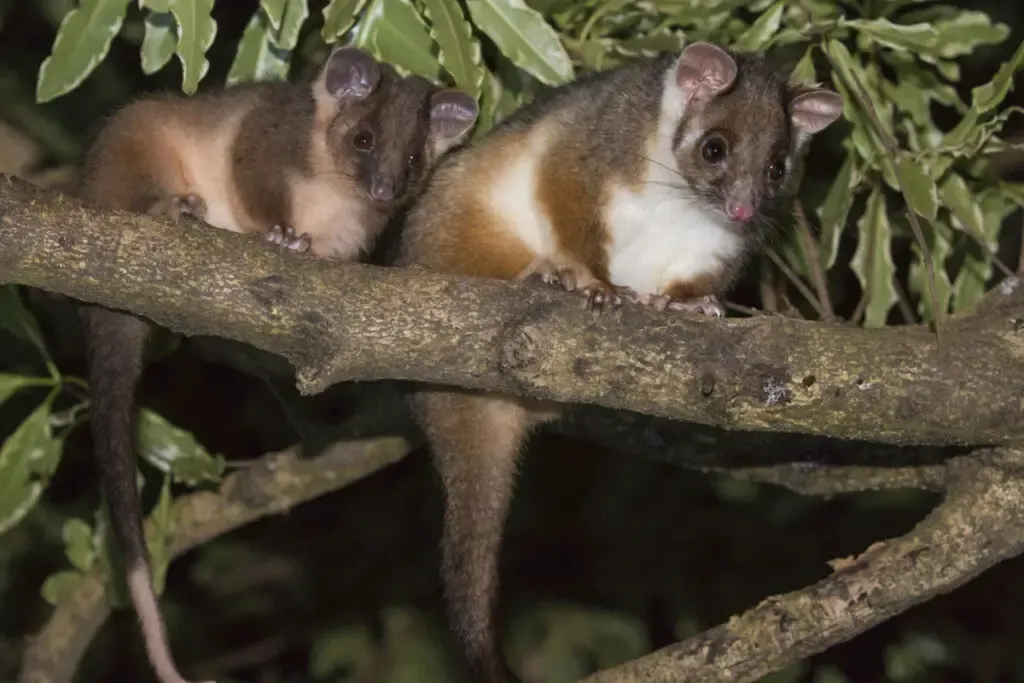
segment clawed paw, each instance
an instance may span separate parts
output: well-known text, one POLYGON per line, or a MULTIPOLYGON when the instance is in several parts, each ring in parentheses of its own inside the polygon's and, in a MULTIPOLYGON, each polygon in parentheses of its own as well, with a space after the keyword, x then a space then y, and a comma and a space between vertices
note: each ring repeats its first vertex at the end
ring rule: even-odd
POLYGON ((275 225, 266 233, 265 240, 283 248, 298 252, 304 252, 308 251, 311 245, 311 236, 307 233, 297 237, 294 227, 283 227, 279 225, 275 225))
POLYGON ((170 210, 171 214, 174 218, 178 218, 183 215, 190 215, 198 219, 204 218, 207 210, 206 202, 199 196, 193 193, 183 195, 173 196, 170 201, 170 210))
POLYGON ((600 281, 595 281, 579 289, 584 298, 583 307, 598 314, 607 308, 614 310, 620 308, 625 300, 636 300, 636 295, 630 288, 614 286, 600 281))
POLYGON ((532 268, 530 274, 526 277, 529 279, 538 279, 543 283, 547 285, 556 285, 568 292, 576 291, 577 285, 576 275, 573 268, 567 267, 557 267, 549 261, 544 260, 538 263, 532 268))
POLYGON ((704 296, 685 300, 673 298, 667 295, 652 295, 648 294, 639 297, 639 301, 642 305, 649 306, 660 312, 668 310, 678 312, 714 317, 725 317, 725 309, 714 295, 704 296))

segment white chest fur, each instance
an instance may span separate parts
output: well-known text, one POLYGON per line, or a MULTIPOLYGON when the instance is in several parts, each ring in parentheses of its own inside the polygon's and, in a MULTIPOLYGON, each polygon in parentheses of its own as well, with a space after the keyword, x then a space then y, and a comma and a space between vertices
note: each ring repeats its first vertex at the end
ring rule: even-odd
POLYGON ((609 275, 613 284, 630 287, 639 293, 657 294, 675 281, 687 282, 705 275, 718 274, 739 255, 743 247, 740 237, 721 219, 709 214, 676 190, 657 184, 647 184, 639 192, 620 186, 611 192, 606 218, 611 240, 609 259, 609 275))
MULTIPOLYGON (((630 287, 640 294, 658 294, 675 282, 685 283, 704 276, 715 276, 731 265, 742 253, 744 241, 724 217, 708 212, 686 196, 685 181, 672 148, 675 130, 685 110, 682 94, 675 82, 675 68, 666 71, 658 124, 646 144, 647 166, 643 180, 638 189, 620 185, 611 186, 605 216, 606 225, 610 233, 609 275, 613 284, 630 287)), ((680 148, 692 145, 701 132, 696 129, 690 131, 680 143, 680 148)))

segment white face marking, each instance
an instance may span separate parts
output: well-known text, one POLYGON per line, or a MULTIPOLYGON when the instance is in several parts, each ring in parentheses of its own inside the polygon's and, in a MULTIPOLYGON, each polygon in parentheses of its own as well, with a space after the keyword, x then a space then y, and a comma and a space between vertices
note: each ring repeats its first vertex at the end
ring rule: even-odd
MULTIPOLYGON (((609 274, 613 284, 630 287, 642 294, 656 294, 675 281, 688 281, 701 276, 716 273, 732 263, 742 253, 744 242, 725 217, 705 209, 687 197, 672 146, 673 136, 685 110, 683 93, 676 83, 674 64, 666 74, 658 126, 648 145, 648 163, 642 187, 637 192, 622 186, 611 188, 606 217, 611 236, 609 274)), ((682 144, 693 144, 699 133, 691 132, 682 144)))

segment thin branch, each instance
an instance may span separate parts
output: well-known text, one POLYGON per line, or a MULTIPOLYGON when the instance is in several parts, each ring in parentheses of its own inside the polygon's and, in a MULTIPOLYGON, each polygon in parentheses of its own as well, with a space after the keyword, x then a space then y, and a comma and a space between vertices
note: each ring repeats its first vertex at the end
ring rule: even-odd
POLYGON ((12 179, 0 180, 0 278, 139 314, 179 333, 227 337, 281 355, 296 367, 300 391, 309 395, 344 380, 403 379, 488 390, 568 403, 587 403, 731 429, 779 431, 902 444, 1001 445, 1024 436, 1024 420, 1019 419, 1019 397, 1024 390, 1024 345, 1013 319, 1024 319, 1024 306, 982 317, 951 318, 946 325, 951 363, 924 352, 935 339, 924 326, 872 329, 770 316, 748 319, 702 319, 626 305, 621 312, 596 318, 581 308, 578 296, 541 285, 458 277, 420 270, 339 263, 273 249, 257 237, 197 226, 181 226, 124 212, 90 212, 71 199, 12 179))
MULTIPOLYGON (((300 446, 265 456, 257 464, 228 475, 217 493, 203 492, 180 497, 173 503, 171 514, 173 533, 169 543, 169 555, 174 558, 214 538, 269 515, 285 512, 295 506, 346 486, 400 460, 415 446, 403 437, 396 436, 336 443, 314 458, 303 457, 300 446)), ((81 578, 55 609, 48 622, 26 647, 18 683, 70 683, 86 648, 111 612, 104 580, 97 569, 81 578)))
POLYGON ((958 459, 949 465, 947 498, 907 535, 872 545, 858 557, 832 561, 833 574, 811 586, 779 596, 770 597, 743 614, 694 637, 584 679, 588 683, 749 683, 851 638, 932 597, 952 591, 989 568, 1024 551, 1024 527, 1018 523, 1024 512, 1024 453, 998 449, 958 459))

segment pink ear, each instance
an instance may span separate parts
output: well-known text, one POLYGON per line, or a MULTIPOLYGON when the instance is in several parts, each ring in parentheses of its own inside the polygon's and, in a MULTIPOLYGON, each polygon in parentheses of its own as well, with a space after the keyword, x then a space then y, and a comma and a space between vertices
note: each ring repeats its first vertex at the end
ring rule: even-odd
POLYGON ((683 50, 677 62, 676 71, 676 80, 688 100, 693 99, 703 100, 727 90, 733 83, 737 74, 737 66, 735 60, 723 49, 710 43, 698 42, 689 45, 683 50))
POLYGON ((824 129, 836 120, 842 112, 843 102, 841 96, 830 90, 820 89, 802 93, 795 97, 790 104, 790 112, 793 123, 796 127, 809 134, 815 134, 824 129))

